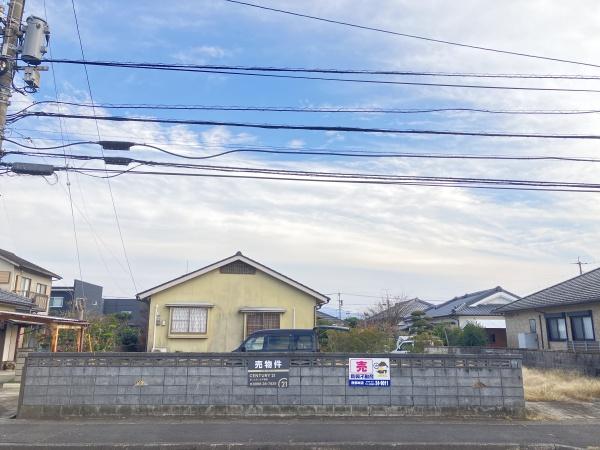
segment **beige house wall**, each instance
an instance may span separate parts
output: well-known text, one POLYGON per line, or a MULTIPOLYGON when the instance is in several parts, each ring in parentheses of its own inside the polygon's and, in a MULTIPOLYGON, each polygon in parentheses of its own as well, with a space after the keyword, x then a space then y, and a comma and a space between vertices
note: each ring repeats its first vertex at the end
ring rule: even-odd
MULTIPOLYGON (((52 278, 48 276, 43 275, 16 267, 12 263, 0 258, 0 271, 10 271, 10 276, 9 283, 0 283, 0 289, 11 292, 16 292, 20 290, 20 277, 23 276, 31 279, 30 292, 36 292, 37 286, 38 283, 46 285, 46 294, 49 298, 52 287, 52 278)), ((47 307, 45 312, 47 313, 49 307, 47 307)))
POLYGON ((245 314, 239 311, 243 308, 274 308, 283 310, 280 316, 280 328, 312 329, 316 323, 316 312, 317 300, 304 292, 259 270, 254 274, 222 274, 218 268, 205 274, 179 284, 151 296, 149 312, 148 341, 148 352, 155 348, 165 348, 170 352, 229 352, 238 347, 245 337, 245 314), (207 334, 202 336, 197 335, 176 337, 169 334, 171 308, 167 304, 193 304, 204 303, 213 305, 208 311, 207 334), (159 315, 158 326, 156 319, 159 315))
MULTIPOLYGON (((600 303, 585 304, 545 308, 538 310, 528 310, 516 312, 508 312, 505 314, 508 343, 508 348, 518 348, 518 335, 521 333, 530 333, 530 319, 536 320, 536 332, 538 339, 538 345, 540 349, 553 350, 567 350, 567 342, 563 341, 548 341, 548 337, 544 313, 550 314, 576 312, 581 311, 592 311, 592 317, 594 329, 595 341, 600 341, 600 303)), ((568 340, 572 340, 571 324, 567 317, 566 323, 568 340)))

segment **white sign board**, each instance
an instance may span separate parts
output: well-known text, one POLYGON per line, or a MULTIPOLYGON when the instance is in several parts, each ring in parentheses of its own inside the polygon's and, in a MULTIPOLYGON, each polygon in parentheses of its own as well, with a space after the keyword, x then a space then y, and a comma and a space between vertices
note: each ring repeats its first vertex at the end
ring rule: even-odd
POLYGON ((349 386, 391 386, 390 375, 390 367, 389 358, 349 358, 349 386))

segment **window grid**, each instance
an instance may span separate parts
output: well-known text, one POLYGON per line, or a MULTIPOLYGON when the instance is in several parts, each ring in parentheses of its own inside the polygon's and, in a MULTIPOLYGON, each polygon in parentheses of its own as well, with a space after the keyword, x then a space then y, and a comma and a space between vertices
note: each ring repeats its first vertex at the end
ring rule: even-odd
POLYGON ((262 313, 258 312, 256 313, 247 313, 246 329, 247 327, 246 334, 249 335, 256 331, 264 329, 280 329, 280 313, 262 313))
POLYGON ((572 337, 574 341, 579 341, 594 340, 594 334, 591 315, 584 316, 573 316, 570 318, 571 322, 572 337))
POLYGON ((171 333, 180 334, 190 333, 197 334, 206 334, 207 326, 207 309, 199 307, 174 307, 171 311, 171 333))

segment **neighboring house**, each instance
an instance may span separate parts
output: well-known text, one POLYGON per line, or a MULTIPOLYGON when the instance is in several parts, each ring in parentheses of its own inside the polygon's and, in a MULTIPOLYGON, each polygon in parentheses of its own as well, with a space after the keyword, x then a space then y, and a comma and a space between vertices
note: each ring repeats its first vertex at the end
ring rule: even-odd
MULTIPOLYGON (((21 335, 21 326, 9 320, 0 321, 0 361, 14 361, 19 338, 21 335)), ((29 298, 10 292, 0 289, 0 311, 31 314, 36 308, 34 303, 29 298)))
POLYGON ((600 327, 600 268, 598 268, 527 296, 501 307, 497 311, 505 315, 507 326, 508 346, 512 348, 528 348, 550 350, 577 350, 600 351, 600 338, 598 334, 600 327))
POLYGON ((103 307, 102 286, 97 285, 79 280, 74 280, 73 286, 58 286, 52 287, 49 305, 49 310, 52 315, 63 317, 77 317, 82 308, 83 308, 85 318, 103 315, 103 307))
POLYGON ((466 294, 429 308, 425 312, 433 324, 446 323, 453 324, 462 328, 468 323, 474 323, 486 329, 489 346, 494 347, 507 347, 506 323, 502 313, 497 311, 499 307, 518 300, 518 296, 499 286, 491 289, 466 294))
POLYGON ((35 304, 36 311, 43 312, 48 312, 48 301, 53 279, 59 280, 61 277, 52 272, 18 256, 11 252, 0 249, 0 289, 5 291, 12 292, 28 299, 35 304))
POLYGON ((317 310, 316 315, 318 320, 324 321, 328 323, 328 324, 342 326, 347 326, 347 323, 337 317, 334 316, 330 314, 328 314, 320 310, 317 310))
POLYGON ((136 297, 149 303, 148 351, 219 352, 233 351, 251 333, 257 330, 273 328, 295 328, 300 329, 313 328, 316 323, 316 309, 329 301, 328 297, 280 273, 245 256, 238 251, 235 255, 142 292, 136 297))
POLYGON ((103 298, 103 314, 107 315, 119 313, 127 313, 131 316, 128 321, 128 326, 138 328, 140 333, 139 337, 138 346, 143 351, 146 347, 146 341, 148 322, 148 311, 149 313, 148 303, 134 298, 127 299, 121 298, 103 298))
POLYGON ((15 361, 17 349, 37 343, 34 334, 26 332, 38 328, 48 328, 51 336, 50 350, 55 351, 57 346, 59 329, 73 329, 77 331, 79 350, 83 341, 83 330, 88 324, 77 320, 59 318, 48 315, 48 296, 50 292, 53 279, 60 279, 59 276, 10 252, 0 249, 0 362, 11 362, 15 361))
POLYGON ((384 310, 365 318, 364 322, 368 324, 384 323, 392 323, 398 326, 399 331, 405 331, 410 323, 411 314, 416 311, 424 311, 431 307, 431 303, 422 300, 418 298, 415 298, 399 302, 384 310))

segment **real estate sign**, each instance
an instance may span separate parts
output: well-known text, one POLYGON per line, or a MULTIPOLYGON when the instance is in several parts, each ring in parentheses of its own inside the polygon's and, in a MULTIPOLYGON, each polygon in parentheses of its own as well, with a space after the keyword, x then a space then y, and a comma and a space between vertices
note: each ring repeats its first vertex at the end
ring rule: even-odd
POLYGON ((389 358, 349 358, 349 386, 383 386, 383 387, 391 385, 390 376, 390 367, 389 358))
POLYGON ((248 378, 248 386, 257 387, 270 387, 287 388, 289 383, 289 369, 290 365, 289 358, 262 358, 258 359, 249 359, 247 368, 248 378))

